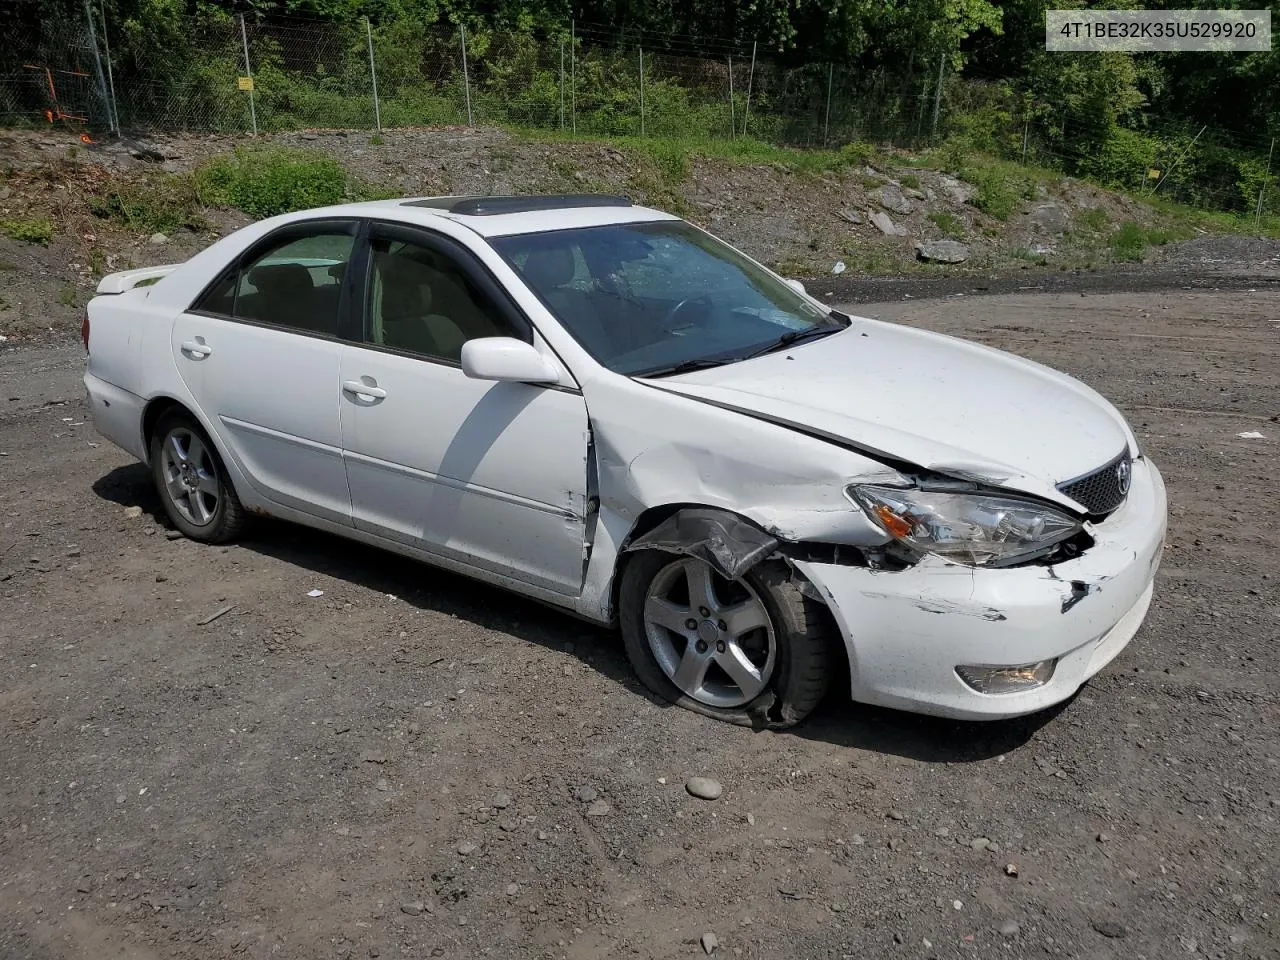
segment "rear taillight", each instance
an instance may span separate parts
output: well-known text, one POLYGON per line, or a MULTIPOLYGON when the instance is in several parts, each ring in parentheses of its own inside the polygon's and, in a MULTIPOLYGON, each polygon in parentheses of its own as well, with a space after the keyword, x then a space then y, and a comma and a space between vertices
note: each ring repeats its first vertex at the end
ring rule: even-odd
POLYGON ((86 311, 81 324, 81 336, 86 352, 89 348, 90 332, 90 322, 88 313, 86 311))

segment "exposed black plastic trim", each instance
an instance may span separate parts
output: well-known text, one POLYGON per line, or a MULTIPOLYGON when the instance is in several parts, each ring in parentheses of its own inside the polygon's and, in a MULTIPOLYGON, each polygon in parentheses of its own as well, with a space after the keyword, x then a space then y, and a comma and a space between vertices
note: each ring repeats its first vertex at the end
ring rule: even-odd
POLYGON ((586 207, 629 207, 633 205, 629 197, 618 195, 592 194, 566 194, 556 195, 443 197, 404 201, 403 206, 438 209, 462 216, 485 216, 586 207))

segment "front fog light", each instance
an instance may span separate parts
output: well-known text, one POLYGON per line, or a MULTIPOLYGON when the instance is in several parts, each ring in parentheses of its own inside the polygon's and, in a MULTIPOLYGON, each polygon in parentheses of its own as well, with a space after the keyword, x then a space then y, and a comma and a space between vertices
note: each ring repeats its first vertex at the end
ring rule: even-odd
POLYGON ((955 668, 957 675, 970 687, 979 693, 997 695, 1030 691, 1046 684, 1052 677, 1057 661, 1053 659, 1020 666, 990 667, 961 665, 955 668))

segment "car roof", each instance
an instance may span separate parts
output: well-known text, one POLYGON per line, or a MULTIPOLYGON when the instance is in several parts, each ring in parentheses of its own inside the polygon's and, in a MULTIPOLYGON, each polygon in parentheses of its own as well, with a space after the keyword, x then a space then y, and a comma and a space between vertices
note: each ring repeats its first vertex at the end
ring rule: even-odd
POLYGON ((681 219, 662 211, 634 204, 627 198, 608 195, 586 194, 581 195, 542 195, 487 197, 423 197, 361 202, 299 212, 296 216, 301 219, 321 214, 325 216, 375 216, 380 219, 427 226, 441 217, 466 226, 485 238, 616 224, 677 220, 681 219))

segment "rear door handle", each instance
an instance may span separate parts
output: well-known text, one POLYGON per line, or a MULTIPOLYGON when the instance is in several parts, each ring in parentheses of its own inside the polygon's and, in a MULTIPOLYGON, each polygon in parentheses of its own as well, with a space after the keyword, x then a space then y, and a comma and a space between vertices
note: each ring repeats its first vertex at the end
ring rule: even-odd
POLYGON ((207 345, 202 338, 198 337, 193 340, 185 341, 181 344, 181 349, 183 353, 194 359, 202 359, 208 356, 212 353, 212 348, 207 345))
POLYGON ((377 386, 364 383, 365 382, 354 380, 347 380, 342 383, 343 390, 362 398, 382 399, 387 396, 386 390, 377 386))

